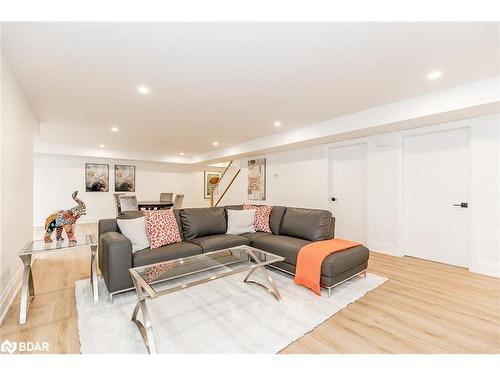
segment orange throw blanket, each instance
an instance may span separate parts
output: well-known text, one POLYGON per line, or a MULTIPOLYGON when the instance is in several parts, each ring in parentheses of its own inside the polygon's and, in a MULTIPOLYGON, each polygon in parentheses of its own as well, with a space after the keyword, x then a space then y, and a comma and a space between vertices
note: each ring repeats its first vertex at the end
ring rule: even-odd
POLYGON ((318 295, 320 295, 320 283, 322 262, 325 258, 333 253, 361 245, 362 244, 350 241, 341 239, 331 239, 322 241, 314 242, 305 246, 300 249, 297 260, 295 279, 295 284, 302 285, 314 291, 318 295))

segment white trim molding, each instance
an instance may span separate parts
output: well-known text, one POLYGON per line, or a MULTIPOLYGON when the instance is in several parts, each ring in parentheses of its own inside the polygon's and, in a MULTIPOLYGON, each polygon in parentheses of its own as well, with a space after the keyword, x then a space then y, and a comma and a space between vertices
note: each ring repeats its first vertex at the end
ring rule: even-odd
POLYGON ((272 135, 255 139, 228 147, 189 157, 98 149, 72 145, 41 143, 35 143, 35 153, 41 153, 65 155, 121 159, 142 160, 170 163, 193 164, 208 164, 296 148, 362 137, 443 123, 491 114, 500 111, 500 75, 485 79, 471 82, 447 89, 384 105, 357 112, 272 135))
POLYGON ((2 325, 5 318, 15 298, 21 287, 22 284, 23 268, 22 264, 16 271, 13 278, 10 281, 5 289, 0 296, 0 325, 2 325))
POLYGON ((475 267, 470 267, 469 270, 471 272, 489 276, 500 278, 500 264, 495 262, 489 261, 479 261, 473 266, 475 267))

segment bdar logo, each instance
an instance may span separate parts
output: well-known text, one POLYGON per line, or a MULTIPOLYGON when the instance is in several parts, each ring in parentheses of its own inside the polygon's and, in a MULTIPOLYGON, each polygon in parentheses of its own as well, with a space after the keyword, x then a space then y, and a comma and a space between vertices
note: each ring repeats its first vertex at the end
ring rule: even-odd
POLYGON ((15 352, 17 348, 17 344, 8 340, 5 340, 0 346, 0 350, 1 352, 5 352, 11 354, 15 352))

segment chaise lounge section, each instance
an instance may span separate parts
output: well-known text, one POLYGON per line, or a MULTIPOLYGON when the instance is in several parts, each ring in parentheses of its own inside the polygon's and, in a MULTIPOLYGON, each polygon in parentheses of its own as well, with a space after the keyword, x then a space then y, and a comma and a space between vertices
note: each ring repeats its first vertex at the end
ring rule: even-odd
MULTIPOLYGON (((129 239, 120 233, 116 219, 100 220, 98 225, 99 235, 99 265, 106 285, 111 297, 115 294, 131 289, 133 285, 128 269, 134 267, 191 256, 241 245, 247 245, 284 257, 285 261, 274 264, 274 268, 294 275, 298 253, 302 247, 310 243, 334 238, 335 219, 329 211, 323 210, 274 206, 270 215, 270 228, 272 233, 259 232, 236 235, 227 234, 227 209, 239 210, 244 209, 242 205, 222 207, 206 208, 193 208, 174 210, 182 238, 181 242, 154 249, 147 248, 132 253, 132 245, 129 239)), ((321 285, 329 291, 338 284, 366 271, 368 265, 369 251, 365 246, 358 246, 328 256, 322 264, 321 285)), ((140 212, 124 212, 118 218, 135 218, 143 214, 140 212)))

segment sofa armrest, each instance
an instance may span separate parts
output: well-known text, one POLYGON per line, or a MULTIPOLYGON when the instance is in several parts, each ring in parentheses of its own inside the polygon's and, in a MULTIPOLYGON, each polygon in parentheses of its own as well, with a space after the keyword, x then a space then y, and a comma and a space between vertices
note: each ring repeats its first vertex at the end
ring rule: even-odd
POLYGON ((119 229, 116 219, 100 219, 98 223, 98 234, 99 238, 102 234, 109 232, 120 232, 119 229))
POLYGON ((107 232, 99 236, 99 243, 100 261, 99 266, 108 290, 110 293, 129 288, 133 286, 132 280, 128 270, 132 267, 132 245, 130 240, 122 234, 117 232, 107 232))

